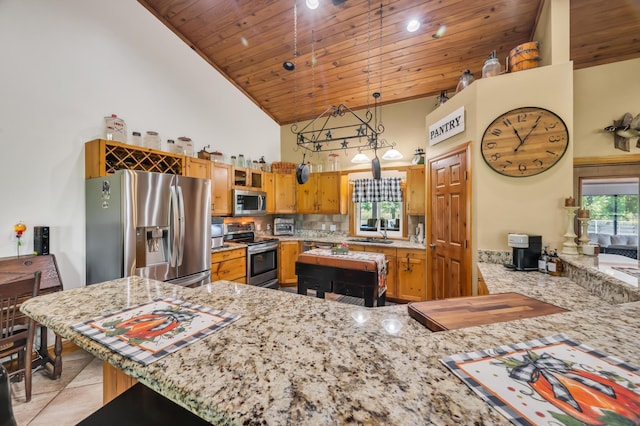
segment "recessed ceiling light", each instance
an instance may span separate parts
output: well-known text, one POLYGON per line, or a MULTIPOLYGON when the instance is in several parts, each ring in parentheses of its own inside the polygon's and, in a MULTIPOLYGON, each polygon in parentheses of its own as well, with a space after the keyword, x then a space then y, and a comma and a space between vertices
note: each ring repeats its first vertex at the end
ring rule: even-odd
POLYGON ((306 0, 306 4, 308 8, 313 10, 314 9, 318 8, 319 4, 319 0, 306 0))
POLYGON ((412 32, 413 32, 417 31, 420 27, 420 23, 418 20, 414 19, 413 19, 409 21, 406 27, 407 31, 412 32))

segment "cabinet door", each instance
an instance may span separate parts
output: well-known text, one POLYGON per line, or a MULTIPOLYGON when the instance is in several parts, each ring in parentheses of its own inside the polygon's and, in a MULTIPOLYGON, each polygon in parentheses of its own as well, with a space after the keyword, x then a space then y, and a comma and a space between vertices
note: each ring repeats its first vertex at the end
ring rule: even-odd
POLYGON ((280 286, 293 286, 297 285, 297 276, 295 273, 295 263, 297 260, 300 250, 298 241, 280 241, 278 249, 278 278, 280 286))
POLYGON ((230 215, 232 210, 231 201, 231 166, 226 164, 218 163, 214 163, 211 171, 212 191, 212 214, 220 216, 230 215))
POLYGON ((211 269, 211 281, 224 280, 242 282, 242 283, 246 282, 246 257, 242 257, 240 258, 232 259, 212 264, 211 269))
POLYGON ((276 212, 275 207, 275 201, 276 197, 275 188, 275 181, 274 174, 269 172, 262 172, 262 189, 266 194, 266 214, 273 214, 276 212))
POLYGON ((211 161, 209 160, 189 157, 186 157, 186 171, 185 175, 191 177, 201 178, 206 179, 210 179, 211 171, 211 161))
POLYGON ((275 213, 289 213, 293 214, 296 213, 296 185, 295 174, 291 173, 284 174, 280 173, 274 173, 275 181, 275 213))
POLYGON ((340 214, 340 189, 341 187, 340 172, 325 172, 323 173, 318 173, 316 180, 316 213, 323 214, 340 214))
POLYGON ((296 213, 301 214, 310 214, 317 213, 317 209, 316 196, 318 176, 316 173, 310 173, 308 181, 304 184, 296 183, 296 213))
POLYGON ((419 166, 412 166, 407 170, 406 193, 406 213, 412 215, 425 215, 425 198, 426 200, 425 191, 426 193, 425 168, 423 164, 419 166))
POLYGON ((397 252, 397 288, 398 292, 397 297, 402 300, 407 301, 419 301, 426 300, 426 254, 424 250, 398 249, 397 252))

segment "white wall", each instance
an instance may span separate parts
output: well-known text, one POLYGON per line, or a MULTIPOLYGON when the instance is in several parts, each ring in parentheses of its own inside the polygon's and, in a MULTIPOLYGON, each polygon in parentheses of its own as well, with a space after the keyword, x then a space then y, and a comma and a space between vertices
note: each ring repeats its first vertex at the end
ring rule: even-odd
POLYGON ((227 154, 243 153, 256 159, 263 154, 268 162, 279 160, 280 144, 279 126, 138 3, 133 1, 63 0, 0 0, 0 204, 0 257, 16 255, 16 241, 12 226, 21 220, 28 224, 20 254, 33 252, 33 226, 46 225, 51 226, 51 252, 56 255, 66 288, 80 287, 85 283, 84 202, 84 142, 103 136, 103 116, 115 113, 125 120, 129 131, 157 130, 163 139, 187 136, 194 140, 196 151, 206 144, 227 154))

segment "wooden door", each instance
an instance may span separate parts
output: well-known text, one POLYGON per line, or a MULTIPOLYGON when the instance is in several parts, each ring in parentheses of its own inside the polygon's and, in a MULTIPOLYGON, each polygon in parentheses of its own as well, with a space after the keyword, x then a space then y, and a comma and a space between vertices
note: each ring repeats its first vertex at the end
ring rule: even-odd
POLYGON ((409 302, 414 301, 422 301, 426 299, 426 276, 425 253, 423 250, 406 249, 397 249, 397 293, 396 297, 401 300, 409 302))
POLYGON ((266 192, 266 214, 273 214, 276 212, 275 207, 276 192, 275 191, 275 181, 274 174, 270 172, 263 172, 262 183, 262 191, 266 192))
POLYGON ((339 172, 326 172, 324 173, 319 173, 317 178, 316 195, 316 202, 317 208, 316 213, 323 214, 340 214, 340 195, 341 181, 339 172))
POLYGON ((423 164, 418 166, 412 166, 407 170, 406 199, 406 213, 410 215, 425 215, 425 194, 426 190, 425 168, 423 164))
POLYGON ((297 286, 297 276, 295 273, 295 263, 300 252, 300 247, 298 241, 280 241, 278 248, 278 278, 280 286, 297 286))
POLYGON ((230 215, 232 210, 231 199, 231 166, 229 165, 218 163, 214 163, 211 171, 212 191, 212 215, 230 215))
POLYGON ((196 158, 186 157, 186 171, 185 176, 193 177, 197 178, 210 179, 211 160, 196 158))
POLYGON ((296 183, 296 212, 299 214, 310 214, 317 213, 316 193, 318 186, 318 173, 309 174, 309 180, 305 184, 296 183))
POLYGON ((296 213, 296 182, 294 173, 283 174, 281 173, 274 173, 275 183, 275 213, 296 213))
POLYGON ((427 244, 430 263, 427 281, 427 299, 438 299, 471 295, 470 250, 470 227, 468 223, 470 216, 470 191, 467 168, 469 151, 469 144, 464 146, 442 156, 429 160, 429 174, 430 208, 428 213, 429 221, 429 234, 427 244))

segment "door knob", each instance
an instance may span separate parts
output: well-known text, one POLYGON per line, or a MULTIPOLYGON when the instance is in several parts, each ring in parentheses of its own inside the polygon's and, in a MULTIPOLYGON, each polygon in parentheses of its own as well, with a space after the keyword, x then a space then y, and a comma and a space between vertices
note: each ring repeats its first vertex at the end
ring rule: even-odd
POLYGON ((436 244, 432 243, 428 245, 430 246, 429 247, 433 249, 436 248, 436 244))

